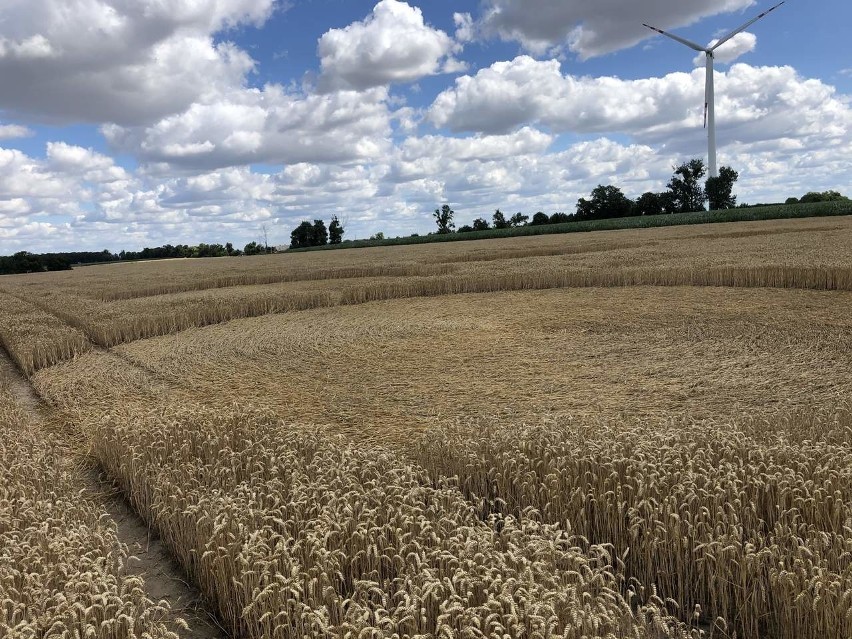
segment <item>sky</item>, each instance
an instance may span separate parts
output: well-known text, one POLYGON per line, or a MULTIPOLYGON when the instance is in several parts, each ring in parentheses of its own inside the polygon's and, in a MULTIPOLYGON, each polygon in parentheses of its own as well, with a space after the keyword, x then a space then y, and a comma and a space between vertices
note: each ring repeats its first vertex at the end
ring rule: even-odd
MULTIPOLYGON (((19 251, 132 250, 169 243, 248 243, 267 231, 270 244, 285 245, 301 220, 340 218, 347 239, 434 231, 433 210, 448 202, 459 226, 495 212, 573 212, 577 201, 599 184, 616 184, 630 197, 664 189, 674 166, 693 157, 706 158, 703 61, 691 50, 642 26, 643 21, 705 45, 775 4, 764 0, 416 0, 2 0, 0 7, 0 255, 19 251)), ((776 202, 814 190, 852 191, 852 65, 847 43, 852 6, 847 0, 789 1, 717 50, 716 93, 719 163, 739 171, 739 202, 776 202)))

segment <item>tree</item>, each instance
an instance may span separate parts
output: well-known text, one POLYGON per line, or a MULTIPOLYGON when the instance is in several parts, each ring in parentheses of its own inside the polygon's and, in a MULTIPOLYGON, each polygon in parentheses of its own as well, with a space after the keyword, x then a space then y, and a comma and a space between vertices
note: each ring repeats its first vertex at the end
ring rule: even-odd
POLYGON ((666 187, 671 195, 674 206, 675 212, 684 213, 704 210, 705 192, 701 185, 701 179, 706 175, 706 169, 703 160, 696 158, 675 167, 673 176, 666 187))
POLYGON ((466 233, 473 232, 474 230, 472 226, 468 225, 464 225, 460 227, 459 227, 457 231, 459 233, 466 233))
POLYGON ((567 214, 563 212, 557 212, 550 216, 550 224, 560 224, 569 222, 573 220, 575 216, 572 214, 567 214))
POLYGON ((633 204, 618 187, 598 185, 592 192, 590 201, 580 197, 577 206, 577 217, 581 220, 590 220, 623 217, 630 215, 633 204))
POLYGON ((315 219, 311 228, 310 241, 310 246, 323 246, 328 244, 329 234, 324 221, 320 219, 315 219))
POLYGON ((634 206, 633 214, 640 215, 657 215, 662 214, 665 210, 665 204, 664 199, 661 194, 652 192, 647 192, 638 198, 634 206))
MULTIPOLYGON (((290 248, 304 248, 312 245, 313 232, 313 225, 307 221, 302 221, 291 233, 291 241, 290 248)), ((248 254, 248 245, 246 248, 246 254, 248 254)), ((260 247, 262 252, 263 248, 264 247, 260 247)))
POLYGON ((842 195, 837 191, 830 190, 823 192, 809 192, 800 198, 799 203, 815 203, 820 202, 843 201, 850 199, 842 195))
POLYGON ((550 218, 548 215, 540 211, 534 214, 532 220, 530 224, 534 226, 551 224, 550 218))
POLYGON ((510 227, 510 223, 505 218, 504 214, 498 208, 492 216, 493 227, 496 229, 504 229, 510 227))
POLYGON ((732 195, 733 187, 738 178, 738 174, 735 170, 728 166, 721 166, 718 177, 711 177, 707 179, 705 187, 706 196, 709 201, 709 206, 710 210, 718 210, 736 208, 736 196, 732 195))
POLYGON ((265 253, 265 249, 264 246, 255 241, 252 241, 245 246, 243 251, 245 255, 257 255, 265 253))
POLYGON ((482 218, 477 218, 472 222, 472 227, 474 231, 483 231, 491 229, 488 221, 482 218))
POLYGON ((368 239, 372 240, 384 240, 385 236, 383 232, 379 231, 380 232, 377 232, 368 239))
POLYGON ((336 215, 331 218, 331 221, 328 228, 329 240, 329 244, 340 244, 342 241, 344 229, 336 215))
POLYGON ((510 218, 509 223, 512 227, 518 227, 525 226, 528 220, 529 220, 529 216, 525 215, 520 212, 518 212, 510 218))
POLYGON ((438 234, 447 234, 452 232, 455 227, 453 220, 454 212, 447 203, 439 209, 436 209, 433 215, 436 221, 438 228, 438 234))

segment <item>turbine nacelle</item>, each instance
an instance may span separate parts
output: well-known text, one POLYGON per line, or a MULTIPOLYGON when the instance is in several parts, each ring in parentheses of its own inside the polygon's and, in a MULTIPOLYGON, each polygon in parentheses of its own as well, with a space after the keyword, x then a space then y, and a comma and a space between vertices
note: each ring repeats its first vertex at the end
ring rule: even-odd
POLYGON ((721 46, 756 22, 784 4, 786 0, 782 1, 736 29, 720 39, 711 46, 703 46, 689 40, 644 23, 643 26, 674 40, 698 52, 706 54, 706 83, 705 90, 704 125, 708 132, 708 166, 710 177, 718 177, 716 158, 715 122, 714 69, 714 52, 721 46))

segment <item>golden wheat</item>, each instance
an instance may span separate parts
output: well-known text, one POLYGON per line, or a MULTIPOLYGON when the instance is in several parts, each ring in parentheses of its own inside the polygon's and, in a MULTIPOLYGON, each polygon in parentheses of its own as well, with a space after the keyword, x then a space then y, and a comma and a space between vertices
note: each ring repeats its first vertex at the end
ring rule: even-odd
MULTIPOLYGON (((847 408, 826 420, 814 440, 767 441, 774 424, 763 425, 764 441, 755 441, 736 426, 711 423, 654 425, 580 420, 538 425, 460 424, 428 433, 414 450, 413 457, 429 469, 436 483, 446 476, 458 478, 460 488, 481 510, 481 517, 495 512, 536 517, 565 527, 595 543, 611 543, 616 554, 624 554, 626 575, 657 587, 661 597, 672 597, 687 612, 699 606, 711 620, 722 616, 738 636, 792 639, 852 636, 852 618, 848 615, 852 585, 852 419, 847 408)), ((796 421, 787 420, 786 431, 796 431, 796 421)))
POLYGON ((117 539, 114 524, 91 502, 81 498, 79 479, 65 451, 45 439, 44 434, 32 424, 24 408, 17 404, 4 380, 0 376, 0 637, 31 639, 43 637, 90 637, 108 639, 131 639, 141 637, 178 639, 161 621, 168 611, 166 602, 155 603, 147 598, 142 579, 126 574, 127 550, 117 539))
POLYGON ((82 332, 65 324, 55 316, 20 298, 0 293, 0 347, 6 350, 21 370, 28 376, 39 369, 73 357, 88 350, 92 345, 82 332))
MULTIPOLYGON (((631 415, 662 420, 669 416, 688 415, 694 418, 733 418, 752 411, 768 415, 835 402, 852 391, 852 316, 845 310, 852 301, 849 294, 805 291, 643 288, 554 290, 411 299, 256 318, 123 345, 115 352, 163 377, 198 401, 226 407, 232 401, 267 406, 289 420, 329 424, 354 437, 403 442, 416 432, 444 419, 502 414, 511 422, 547 415, 631 415)), ((83 384, 91 374, 79 373, 83 384)), ((78 377, 69 367, 69 380, 78 377)))
MULTIPOLYGON (((431 636, 640 637, 686 636, 689 630, 667 615, 663 601, 651 596, 634 611, 621 595, 611 552, 548 525, 498 518, 483 523, 456 490, 429 487, 426 474, 379 447, 356 447, 312 429, 283 423, 270 416, 241 410, 231 415, 183 407, 136 418, 107 417, 93 431, 94 454, 121 484, 138 510, 150 519, 208 596, 217 602, 220 615, 234 633, 242 637, 366 636, 399 637, 431 636)), ((629 591, 638 600, 641 595, 635 587, 629 591)))
MULTIPOLYGON (((842 639, 852 635, 852 423, 846 406, 852 393, 850 219, 681 228, 221 260, 125 265, 3 279, 0 288, 103 346, 31 374, 41 395, 78 424, 80 440, 90 440, 93 453, 162 536, 236 636, 412 637, 651 637, 710 634, 715 638, 842 639)), ((6 329, 21 353, 22 332, 6 329)), ((14 321, 0 314, 0 333, 14 321)))
MULTIPOLYGON (((110 265, 65 273, 5 277, 1 288, 59 318, 100 346, 111 346, 206 325, 259 315, 391 299, 466 293, 582 287, 669 286, 771 287, 852 291, 852 267, 849 262, 848 244, 852 227, 848 221, 793 221, 650 230, 454 243, 450 245, 398 247, 233 259, 181 260, 152 263, 110 265)), ((43 357, 48 364, 77 351, 67 348, 43 357)))

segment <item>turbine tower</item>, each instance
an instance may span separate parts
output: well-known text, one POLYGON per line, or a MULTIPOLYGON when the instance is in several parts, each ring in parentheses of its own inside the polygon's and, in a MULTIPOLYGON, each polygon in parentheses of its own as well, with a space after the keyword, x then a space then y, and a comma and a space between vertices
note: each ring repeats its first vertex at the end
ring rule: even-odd
POLYGON ((715 118, 714 69, 714 52, 722 45, 785 3, 786 0, 782 1, 718 40, 713 46, 705 47, 678 36, 644 23, 643 26, 683 44, 701 53, 705 53, 706 59, 705 110, 705 126, 708 131, 708 165, 710 177, 718 177, 716 154, 715 118))

